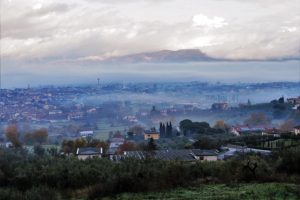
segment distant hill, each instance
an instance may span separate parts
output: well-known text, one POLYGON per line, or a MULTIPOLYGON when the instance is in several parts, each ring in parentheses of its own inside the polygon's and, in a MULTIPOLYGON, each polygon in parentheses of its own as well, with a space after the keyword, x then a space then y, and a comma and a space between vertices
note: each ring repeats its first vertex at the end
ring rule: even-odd
POLYGON ((252 61, 276 61, 276 62, 292 60, 300 60, 300 57, 284 57, 280 58, 258 59, 232 59, 220 58, 212 57, 204 53, 198 49, 182 49, 180 50, 165 50, 149 52, 144 52, 135 54, 131 54, 122 56, 104 57, 87 57, 82 59, 76 60, 64 60, 64 62, 74 62, 79 63, 83 65, 88 65, 109 64, 123 64, 146 63, 174 63, 195 62, 199 62, 222 61, 228 61, 232 62, 239 61, 247 61, 245 62, 252 61))
POLYGON ((205 54, 201 51, 197 49, 184 49, 182 50, 178 50, 174 51, 170 50, 163 50, 154 52, 150 52, 134 54, 116 57, 107 58, 101 62, 110 63, 163 63, 185 62, 213 61, 217 61, 218 59, 213 58, 205 54))

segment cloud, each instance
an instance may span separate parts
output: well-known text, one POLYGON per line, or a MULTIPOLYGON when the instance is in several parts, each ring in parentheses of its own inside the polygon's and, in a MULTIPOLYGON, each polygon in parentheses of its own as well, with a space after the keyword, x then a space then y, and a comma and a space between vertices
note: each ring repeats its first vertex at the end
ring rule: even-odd
POLYGON ((198 27, 198 26, 202 26, 210 28, 220 28, 224 26, 228 25, 224 18, 215 16, 211 18, 208 17, 202 14, 198 14, 198 15, 193 16, 193 26, 198 27))
POLYGON ((47 62, 51 60, 77 60, 83 58, 101 59, 105 57, 168 49, 172 50, 194 48, 199 48, 204 52, 213 56, 238 59, 261 59, 299 56, 300 30, 299 24, 300 18, 297 0, 291 0, 287 2, 282 2, 270 0, 253 1, 227 0, 192 0, 188 3, 178 0, 169 0, 165 1, 147 0, 142 1, 132 0, 124 2, 119 0, 113 1, 103 0, 99 1, 87 0, 42 0, 4 0, 2 11, 2 35, 1 42, 3 59, 31 61, 35 60, 47 62))

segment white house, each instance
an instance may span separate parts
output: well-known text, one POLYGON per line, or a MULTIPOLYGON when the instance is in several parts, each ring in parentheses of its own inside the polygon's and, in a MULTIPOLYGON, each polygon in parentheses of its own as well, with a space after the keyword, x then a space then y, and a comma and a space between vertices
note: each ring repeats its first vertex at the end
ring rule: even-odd
POLYGON ((93 137, 94 133, 93 131, 81 131, 80 134, 80 136, 84 138, 89 137, 93 137))
POLYGON ((79 160, 85 160, 89 158, 101 158, 103 153, 103 149, 101 148, 88 147, 84 148, 77 148, 76 155, 79 160))
POLYGON ((300 125, 296 126, 295 126, 293 130, 293 133, 296 135, 300 134, 300 125))

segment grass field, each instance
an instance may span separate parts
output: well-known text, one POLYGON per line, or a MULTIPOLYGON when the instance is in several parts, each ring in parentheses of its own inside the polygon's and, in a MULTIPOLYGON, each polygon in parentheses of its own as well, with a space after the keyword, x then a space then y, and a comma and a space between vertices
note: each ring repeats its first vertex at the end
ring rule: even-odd
POLYGON ((103 198, 103 200, 168 200, 231 200, 253 200, 263 199, 270 200, 277 200, 286 199, 293 200, 300 199, 300 185, 287 184, 275 183, 269 183, 265 184, 241 184, 233 186, 227 186, 223 184, 211 185, 204 185, 197 187, 193 187, 186 189, 177 189, 164 192, 141 193, 133 194, 126 193, 119 195, 115 197, 111 197, 103 198))
POLYGON ((110 126, 110 124, 107 120, 103 119, 101 119, 97 124, 99 130, 95 131, 95 135, 93 136, 97 139, 106 140, 109 138, 109 132, 122 131, 125 129, 129 129, 128 128, 127 126, 119 125, 110 126))

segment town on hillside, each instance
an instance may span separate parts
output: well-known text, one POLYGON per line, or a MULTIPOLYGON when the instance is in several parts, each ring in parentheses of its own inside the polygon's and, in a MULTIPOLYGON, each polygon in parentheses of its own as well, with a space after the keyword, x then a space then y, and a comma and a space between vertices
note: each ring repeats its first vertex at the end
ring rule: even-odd
POLYGON ((300 97, 295 96, 283 97, 277 97, 266 102, 256 102, 255 91, 259 90, 263 91, 287 88, 291 83, 254 84, 234 85, 208 85, 207 83, 193 82, 179 85, 166 83, 121 84, 113 83, 94 86, 25 88, 25 89, 1 90, 0 103, 1 107, 0 116, 1 122, 0 143, 1 147, 11 147, 21 145, 33 154, 36 146, 47 149, 53 149, 63 156, 76 156, 81 159, 93 157, 106 157, 112 160, 118 160, 130 157, 141 159, 148 157, 170 160, 215 160, 224 159, 241 153, 241 149, 245 152, 254 152, 269 155, 273 149, 286 148, 299 145, 300 121, 300 97), (197 88, 207 88, 190 98, 190 103, 177 101, 170 99, 143 103, 143 96, 157 97, 163 92, 188 94, 189 90, 193 90, 197 88), (214 98, 213 92, 227 92, 235 90, 230 96, 218 96, 214 98), (136 95, 130 98, 122 99, 123 93, 136 95), (154 154, 147 154, 148 149, 153 150, 154 154), (253 90, 252 98, 246 95, 253 90))

